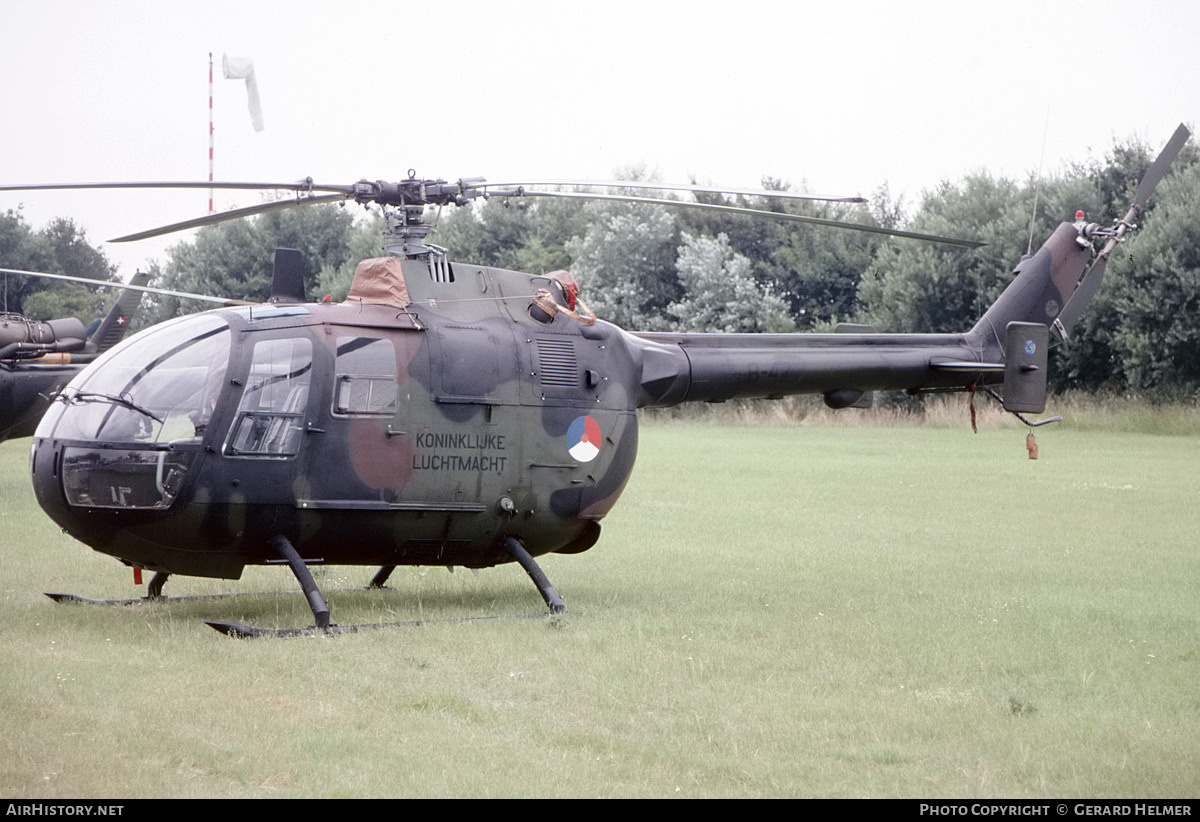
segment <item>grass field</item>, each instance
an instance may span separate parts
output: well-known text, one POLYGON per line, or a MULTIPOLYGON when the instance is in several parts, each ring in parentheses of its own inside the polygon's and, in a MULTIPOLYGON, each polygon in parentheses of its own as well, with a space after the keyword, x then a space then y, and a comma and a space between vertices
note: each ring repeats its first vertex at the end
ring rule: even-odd
MULTIPOLYGON (((33 502, 26 475, 27 440, 0 444, 0 604, 0 797, 527 797, 1164 797, 1195 796, 1200 765, 1200 437, 1128 432, 1123 425, 1080 425, 1039 431, 1040 460, 1026 459, 1024 429, 994 426, 974 436, 961 418, 957 428, 898 425, 836 427, 651 420, 644 427, 637 469, 598 546, 583 555, 544 558, 543 566, 570 608, 562 618, 455 621, 464 617, 539 614, 541 598, 516 565, 473 574, 434 568, 396 571, 392 592, 330 592, 334 621, 442 620, 417 627, 288 640, 231 640, 202 625, 205 618, 294 626, 312 621, 299 595, 269 595, 117 607, 54 605, 39 592, 59 590, 103 597, 137 596, 129 570, 60 534, 33 502)), ((286 568, 254 569, 238 582, 172 578, 168 594, 295 589, 286 568)), ((317 574, 326 589, 360 587, 372 569, 330 568, 317 574)))

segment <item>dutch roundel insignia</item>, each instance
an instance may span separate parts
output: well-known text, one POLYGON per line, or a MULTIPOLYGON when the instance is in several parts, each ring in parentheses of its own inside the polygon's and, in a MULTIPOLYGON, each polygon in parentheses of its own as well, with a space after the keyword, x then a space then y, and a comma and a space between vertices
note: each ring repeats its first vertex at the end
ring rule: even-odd
POLYGON ((600 426, 592 417, 585 415, 575 419, 570 426, 567 433, 567 441, 568 451, 572 458, 580 462, 588 462, 594 459, 599 453, 602 436, 600 426))
POLYGON ((1036 343, 1032 340, 1028 340, 1025 344, 1024 348, 1026 355, 1032 356, 1036 350, 1036 343))

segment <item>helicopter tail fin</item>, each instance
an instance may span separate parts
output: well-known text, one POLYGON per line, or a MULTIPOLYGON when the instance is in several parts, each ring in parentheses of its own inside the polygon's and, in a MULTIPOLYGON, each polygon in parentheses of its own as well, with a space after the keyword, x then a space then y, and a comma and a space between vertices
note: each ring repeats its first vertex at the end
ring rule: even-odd
MULTIPOLYGON (((1018 413, 1040 413, 1046 405, 1048 351, 1051 330, 1063 308, 1072 298, 1080 281, 1089 270, 1093 248, 1078 224, 1062 223, 1035 254, 1024 257, 1015 269, 1016 277, 968 334, 981 354, 980 361, 943 361, 932 364, 936 370, 981 375, 1003 373, 1003 402, 1006 410, 1018 413)), ((1000 381, 984 377, 984 383, 1000 381)))
POLYGON ((1084 225, 1063 222, 1034 255, 1025 257, 1015 268, 1016 278, 976 324, 973 333, 982 333, 988 345, 1002 351, 1006 350, 1005 331, 1010 323, 1039 324, 1049 328, 1055 325, 1064 307, 1071 299, 1080 281, 1088 271, 1092 256, 1091 241, 1083 234, 1084 225))
POLYGON ((272 285, 269 303, 299 303, 305 301, 304 273, 304 258, 299 250, 279 247, 275 249, 272 285))
POLYGON ((1046 388, 1046 354, 1052 336, 1058 343, 1067 340, 1070 330, 1098 290, 1108 258, 1119 243, 1137 227, 1135 223, 1154 188, 1168 170, 1191 134, 1182 123, 1154 162, 1146 170, 1127 213, 1109 228, 1085 221, 1083 212, 1077 212, 1075 221, 1062 223, 1036 253, 1021 260, 1015 270, 1017 276, 978 322, 970 334, 982 339, 984 351, 1003 358, 1005 407, 1012 411, 1040 412, 1044 408, 1046 388))
MULTIPOLYGON (((124 337, 129 325, 129 319, 139 306, 143 292, 130 289, 123 290, 108 314, 88 338, 89 346, 94 345, 96 353, 102 353, 116 344, 124 337)), ((128 284, 140 287, 145 287, 150 278, 149 273, 137 271, 128 284)))

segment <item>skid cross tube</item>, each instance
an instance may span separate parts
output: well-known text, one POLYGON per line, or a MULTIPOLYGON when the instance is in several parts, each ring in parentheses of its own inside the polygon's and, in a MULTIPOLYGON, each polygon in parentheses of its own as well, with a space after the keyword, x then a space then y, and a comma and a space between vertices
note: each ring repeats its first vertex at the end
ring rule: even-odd
POLYGON ((396 567, 395 565, 385 565, 380 568, 372 578, 368 585, 368 589, 381 589, 386 587, 386 582, 396 567))
POLYGON ((538 589, 552 613, 563 613, 566 609, 564 603, 541 569, 519 540, 512 537, 506 537, 503 544, 505 549, 511 554, 527 573, 538 589))
POLYGON ((166 572, 156 572, 149 583, 147 599, 155 600, 163 597, 162 591, 165 584, 171 575, 166 572))
POLYGON ((322 631, 327 631, 330 626, 329 606, 320 592, 312 576, 304 562, 286 537, 278 535, 272 539, 272 546, 286 561, 299 582, 314 615, 315 627, 322 631))

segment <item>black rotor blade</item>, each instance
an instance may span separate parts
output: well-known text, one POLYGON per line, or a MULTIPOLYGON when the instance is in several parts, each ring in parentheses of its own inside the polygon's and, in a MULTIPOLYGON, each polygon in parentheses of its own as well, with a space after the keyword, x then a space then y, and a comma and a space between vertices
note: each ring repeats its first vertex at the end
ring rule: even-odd
POLYGON ((1065 341, 1071 329, 1098 290, 1102 280, 1108 257, 1108 253, 1103 253, 1095 259, 1081 278, 1075 290, 1051 327, 1051 331, 1059 341, 1065 341))
POLYGON ((1134 196, 1132 205, 1140 209, 1145 203, 1157 185, 1175 160, 1190 136, 1190 131, 1181 123, 1156 160, 1151 165, 1141 180, 1134 196))
POLYGON ((105 182, 63 183, 0 185, 0 191, 102 190, 109 189, 209 189, 232 190, 284 190, 304 192, 317 191, 340 192, 344 194, 353 194, 353 186, 315 184, 311 179, 289 183, 194 181, 105 182))
POLYGON ((526 186, 558 186, 660 190, 723 194, 739 196, 774 198, 861 204, 869 202, 864 198, 855 196, 849 197, 842 196, 838 197, 806 194, 780 190, 754 190, 678 184, 664 184, 635 181, 583 181, 561 180, 542 180, 538 181, 487 183, 479 186, 485 190, 493 187, 522 188, 526 186))
POLYGON ((1052 329, 1055 335, 1061 340, 1066 339, 1068 333, 1100 287, 1107 262, 1112 252, 1127 234, 1136 228, 1135 220, 1157 185, 1168 171, 1190 136, 1190 131, 1181 123, 1160 154, 1147 170, 1139 183, 1132 203, 1123 219, 1118 222, 1110 237, 1080 280, 1078 285, 1057 318, 1052 329))
POLYGON ((163 295, 216 303, 227 306, 248 305, 255 304, 247 301, 222 298, 188 292, 184 292, 146 286, 139 286, 134 284, 99 280, 73 276, 4 268, 0 268, 0 274, 8 274, 37 277, 72 282, 76 282, 94 286, 118 288, 126 290, 163 295))
POLYGON ((354 194, 355 186, 317 184, 309 178, 291 183, 190 181, 91 182, 0 185, 0 191, 110 190, 131 189, 200 189, 264 191, 281 190, 298 192, 307 196, 261 204, 209 215, 113 239, 108 242, 132 242, 233 219, 244 217, 284 207, 338 201, 354 194), (333 192, 337 193, 312 196, 314 191, 333 192))
POLYGON ((977 248, 987 244, 983 243, 854 223, 732 206, 677 201, 619 195, 608 195, 567 192, 543 192, 522 191, 508 193, 509 196, 551 197, 643 203, 685 208, 701 209, 775 219, 792 222, 840 228, 969 248, 977 248))
POLYGON ((245 217, 281 208, 306 205, 345 201, 345 194, 327 194, 316 196, 280 200, 208 215, 109 240, 109 242, 129 242, 141 240, 176 232, 245 217))
MULTIPOLYGON (((352 185, 325 185, 313 183, 311 178, 293 183, 222 182, 185 181, 39 184, 0 186, 0 191, 85 189, 171 189, 291 190, 305 196, 226 211, 116 238, 109 242, 131 242, 292 206, 332 202, 352 198, 361 203, 373 202, 385 205, 458 204, 486 193, 492 196, 532 196, 621 201, 713 210, 808 224, 842 228, 970 248, 981 247, 983 243, 841 221, 740 207, 608 194, 590 194, 579 192, 534 192, 523 187, 535 183, 505 184, 488 183, 482 178, 465 179, 453 184, 438 180, 420 180, 412 177, 399 184, 363 181, 352 185), (313 195, 313 191, 336 192, 331 194, 313 195), (488 190, 508 186, 505 190, 488 190)), ((860 198, 833 198, 779 191, 726 189, 637 182, 633 181, 600 183, 562 181, 541 181, 540 185, 567 185, 638 188, 713 193, 786 199, 815 199, 839 202, 865 202, 860 198)))

